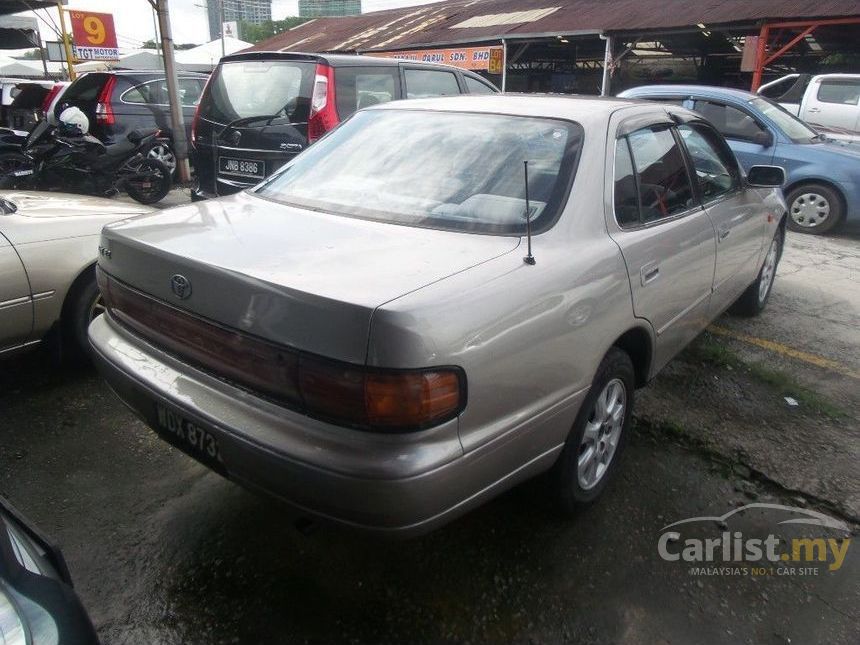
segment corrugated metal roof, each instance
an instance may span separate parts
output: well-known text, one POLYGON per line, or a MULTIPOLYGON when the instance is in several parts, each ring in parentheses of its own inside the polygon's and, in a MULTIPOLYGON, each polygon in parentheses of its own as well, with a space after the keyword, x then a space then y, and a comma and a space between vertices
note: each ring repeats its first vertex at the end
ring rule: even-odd
POLYGON ((860 16, 860 3, 856 0, 573 0, 565 2, 558 0, 454 0, 427 5, 375 12, 345 18, 319 18, 257 44, 253 49, 295 51, 379 51, 451 43, 482 42, 503 37, 524 37, 548 34, 572 34, 591 31, 629 31, 678 28, 703 24, 712 26, 772 19, 860 16))

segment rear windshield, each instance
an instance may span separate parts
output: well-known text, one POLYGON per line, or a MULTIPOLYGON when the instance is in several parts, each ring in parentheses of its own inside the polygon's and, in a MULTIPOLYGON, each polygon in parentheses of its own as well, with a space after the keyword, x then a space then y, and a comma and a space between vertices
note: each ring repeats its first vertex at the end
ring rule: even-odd
POLYGON ((19 85, 19 90, 12 103, 12 108, 19 108, 26 109, 39 108, 50 90, 42 86, 34 84, 19 85))
POLYGON ((104 84, 108 77, 103 74, 94 74, 90 73, 83 76, 74 81, 67 89, 63 96, 64 101, 90 101, 95 102, 99 95, 104 84))
POLYGON ((260 116, 287 118, 292 123, 305 123, 308 119, 315 64, 311 62, 295 61, 238 61, 221 64, 214 73, 208 91, 201 104, 201 116, 208 120, 224 124, 237 120, 260 116))
POLYGON ((525 233, 526 213, 524 161, 528 161, 529 206, 535 232, 552 226, 561 208, 573 176, 583 134, 579 124, 551 119, 501 115, 379 109, 359 112, 255 190, 262 196, 288 204, 344 215, 413 226, 517 236, 525 233))

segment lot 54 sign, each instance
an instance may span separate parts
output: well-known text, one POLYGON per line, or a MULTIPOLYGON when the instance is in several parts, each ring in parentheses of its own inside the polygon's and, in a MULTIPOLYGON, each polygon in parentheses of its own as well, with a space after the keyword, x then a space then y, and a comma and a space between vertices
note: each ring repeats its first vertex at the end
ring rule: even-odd
POLYGON ((76 60, 118 60, 119 56, 116 33, 112 14, 77 11, 69 11, 73 35, 73 54, 76 60))

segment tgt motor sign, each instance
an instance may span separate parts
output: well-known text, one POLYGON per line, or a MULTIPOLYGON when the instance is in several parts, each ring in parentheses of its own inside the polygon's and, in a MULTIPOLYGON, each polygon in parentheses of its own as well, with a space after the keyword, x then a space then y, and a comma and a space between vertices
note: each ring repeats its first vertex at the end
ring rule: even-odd
POLYGON ((73 56, 77 61, 100 60, 118 60, 119 56, 117 38, 112 14, 72 10, 68 13, 70 14, 73 36, 73 56))

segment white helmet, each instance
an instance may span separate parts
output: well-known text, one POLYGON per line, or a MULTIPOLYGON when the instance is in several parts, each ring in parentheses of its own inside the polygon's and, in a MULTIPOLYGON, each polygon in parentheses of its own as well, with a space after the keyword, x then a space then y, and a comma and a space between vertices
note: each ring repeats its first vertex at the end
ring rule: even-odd
POLYGON ((68 136, 88 134, 89 129, 89 120, 85 114, 77 107, 68 107, 60 114, 58 128, 61 134, 68 136))

